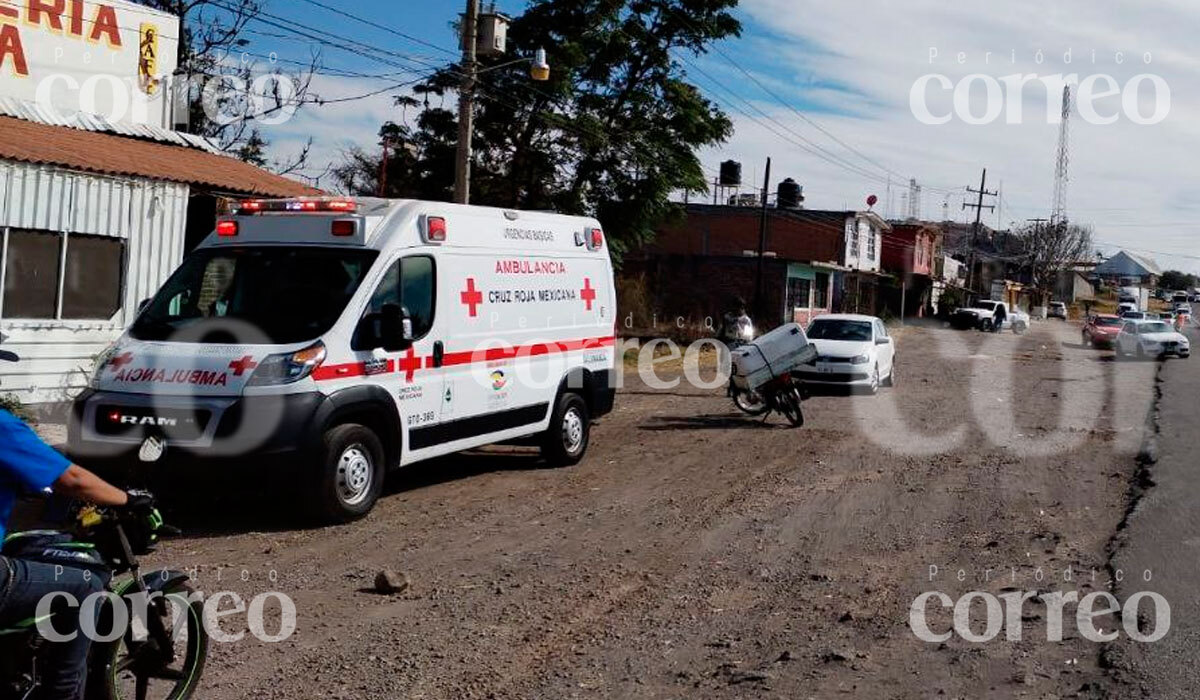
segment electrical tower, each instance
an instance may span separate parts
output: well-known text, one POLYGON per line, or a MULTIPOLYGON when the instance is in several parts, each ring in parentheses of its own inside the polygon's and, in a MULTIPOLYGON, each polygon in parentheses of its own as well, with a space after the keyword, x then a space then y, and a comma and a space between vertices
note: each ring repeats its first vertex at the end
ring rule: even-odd
POLYGON ((919 220, 921 216, 921 187, 915 179, 910 179, 909 185, 908 200, 907 217, 911 220, 919 220))
POLYGON ((1069 117, 1071 109, 1071 100, 1070 85, 1063 88, 1061 122, 1057 155, 1052 212, 1050 219, 1051 225, 1063 224, 1067 220, 1066 207, 1066 191, 1069 178, 1069 117))

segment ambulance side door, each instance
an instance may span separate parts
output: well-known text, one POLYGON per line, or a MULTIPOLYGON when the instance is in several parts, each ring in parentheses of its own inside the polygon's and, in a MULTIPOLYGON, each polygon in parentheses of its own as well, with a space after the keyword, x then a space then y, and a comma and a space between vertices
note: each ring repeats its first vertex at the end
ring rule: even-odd
POLYGON ((358 332, 354 341, 356 351, 372 350, 373 357, 367 366, 368 378, 381 383, 396 400, 405 438, 403 462, 409 462, 411 437, 415 431, 435 428, 439 422, 444 384, 443 370, 433 362, 436 342, 436 330, 439 320, 436 315, 437 261, 431 254, 403 253, 390 263, 382 279, 370 299, 364 312, 364 318, 383 313, 388 305, 398 305, 412 326, 412 341, 404 349, 389 352, 377 347, 369 348, 377 343, 358 332))

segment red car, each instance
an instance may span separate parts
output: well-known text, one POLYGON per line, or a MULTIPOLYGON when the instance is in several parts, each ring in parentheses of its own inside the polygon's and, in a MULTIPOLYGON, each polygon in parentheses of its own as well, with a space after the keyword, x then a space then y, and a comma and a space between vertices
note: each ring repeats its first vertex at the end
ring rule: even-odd
POLYGON ((1122 327, 1122 319, 1116 315, 1102 314, 1095 314, 1088 319, 1082 331, 1082 341, 1085 346, 1092 347, 1113 347, 1122 327))

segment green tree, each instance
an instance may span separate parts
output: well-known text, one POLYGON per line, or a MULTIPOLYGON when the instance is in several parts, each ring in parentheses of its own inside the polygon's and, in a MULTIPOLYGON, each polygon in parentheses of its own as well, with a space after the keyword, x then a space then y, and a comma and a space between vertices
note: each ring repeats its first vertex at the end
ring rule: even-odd
MULTIPOLYGON (((731 120, 688 81, 677 57, 703 52, 710 43, 740 34, 740 25, 730 12, 738 0, 536 0, 510 26, 508 55, 483 62, 479 80, 472 180, 472 203, 593 215, 602 221, 616 256, 652 237, 654 230, 679 212, 667 199, 673 191, 705 192, 706 180, 696 151, 724 142, 732 133, 731 120), (530 57, 541 46, 551 55, 552 71, 550 82, 531 83, 526 63, 513 63, 515 57, 530 57)), ((433 75, 414 92, 427 100, 413 127, 399 126, 414 155, 411 161, 389 158, 387 191, 388 196, 429 196, 449 200, 453 189, 453 156, 456 145, 456 114, 428 98, 455 93, 461 77, 459 66, 451 66, 433 75)), ((352 151, 335 173, 344 188, 357 193, 378 182, 381 155, 352 151)))
POLYGON ((1172 290, 1187 290, 1197 285, 1197 277, 1194 275, 1175 270, 1168 270, 1163 273, 1160 281, 1160 285, 1163 289, 1172 290))

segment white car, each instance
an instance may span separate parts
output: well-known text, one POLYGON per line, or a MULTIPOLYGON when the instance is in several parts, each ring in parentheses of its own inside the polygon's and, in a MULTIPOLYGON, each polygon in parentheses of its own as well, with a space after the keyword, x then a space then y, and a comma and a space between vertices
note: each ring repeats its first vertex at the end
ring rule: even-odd
POLYGON ((1185 358, 1190 356, 1190 342, 1183 334, 1177 332, 1166 322, 1158 320, 1126 320, 1115 342, 1116 355, 1118 359, 1133 356, 1141 359, 1149 357, 1164 357, 1169 354, 1185 358))
POLYGON ((882 386, 894 386, 895 341, 888 333, 883 321, 876 317, 861 315, 836 314, 819 316, 811 322, 807 330, 808 339, 816 348, 818 355, 814 362, 797 367, 800 378, 807 384, 844 386, 866 388, 873 394, 882 386))
POLYGON ((1024 334, 1030 327, 1030 316, 1018 308, 1010 308, 1007 303, 993 300, 978 300, 973 306, 958 309, 951 319, 951 326, 962 329, 969 329, 973 328, 990 332, 997 332, 1010 329, 1017 334, 1024 334), (996 322, 997 314, 1001 320, 998 328, 996 322))

